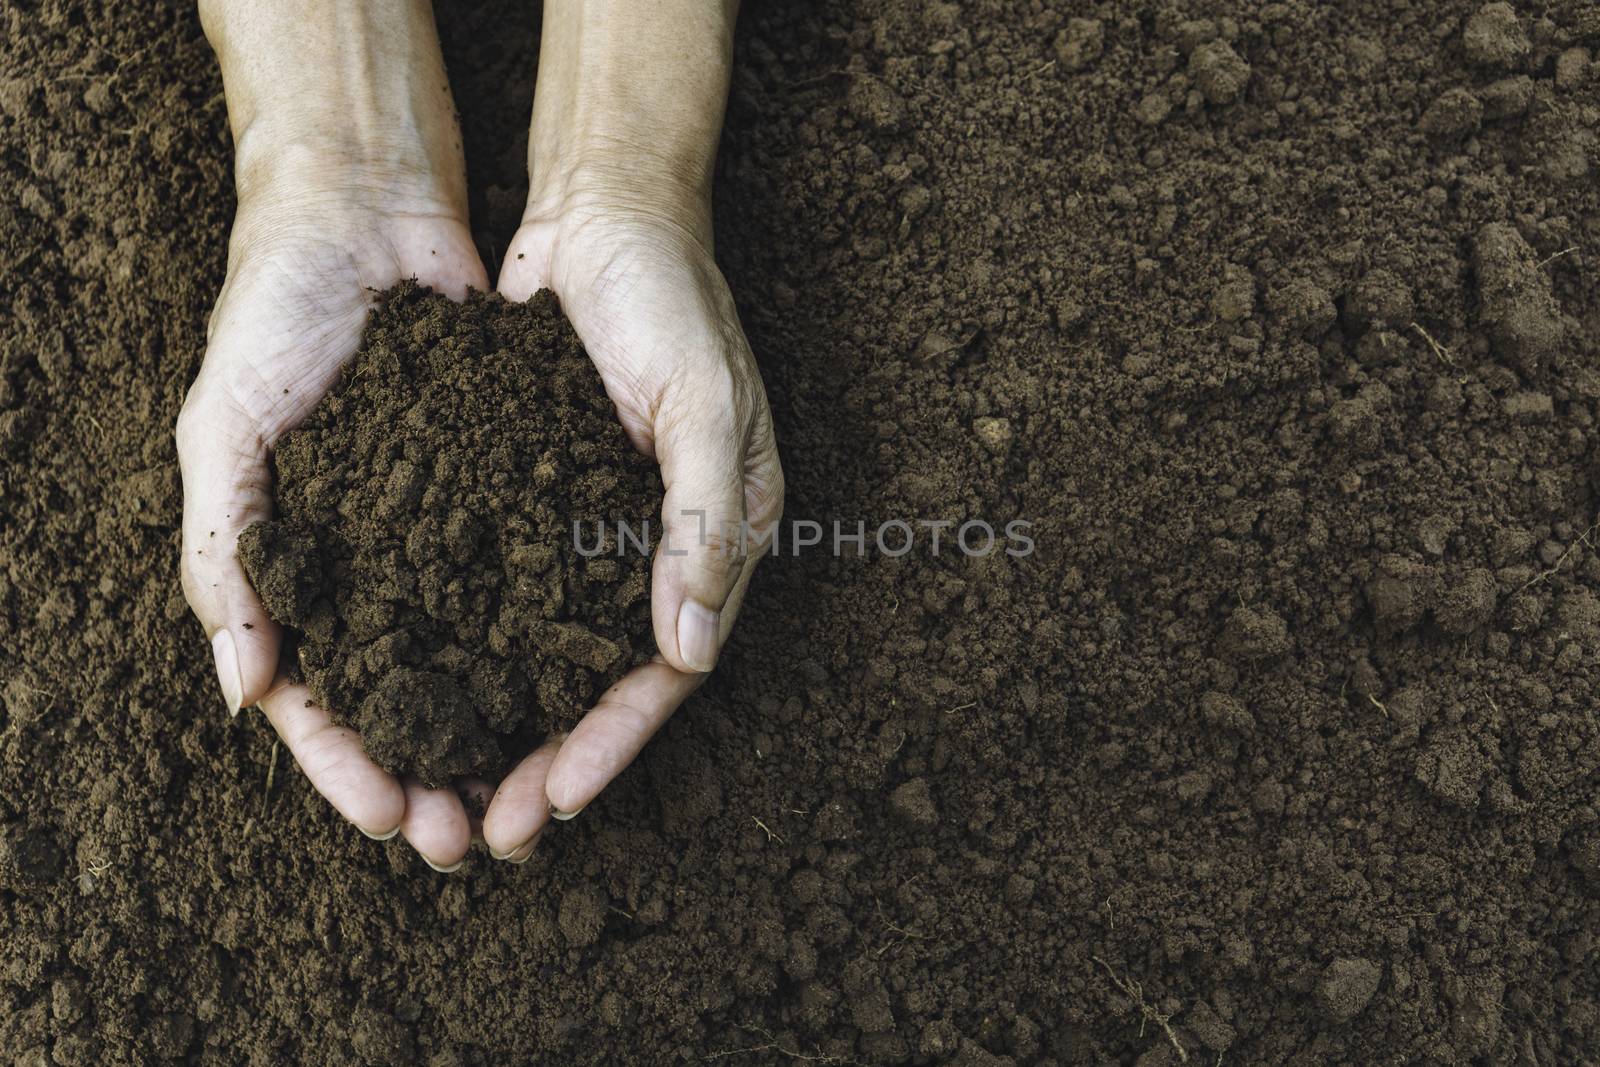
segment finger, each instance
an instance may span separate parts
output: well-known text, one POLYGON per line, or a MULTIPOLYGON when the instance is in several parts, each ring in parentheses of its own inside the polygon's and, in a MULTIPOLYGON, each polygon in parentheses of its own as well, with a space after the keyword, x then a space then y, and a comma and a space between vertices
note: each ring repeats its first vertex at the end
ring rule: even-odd
POLYGON ((185 596, 210 641, 221 690, 231 715, 263 698, 276 677, 281 635, 253 590, 236 555, 238 536, 250 523, 271 517, 271 482, 266 443, 251 429, 256 423, 219 391, 198 382, 186 401, 175 431, 184 494, 180 577, 185 596))
POLYGON ((745 560, 744 566, 726 602, 722 615, 722 628, 721 639, 725 643, 746 595, 755 569, 761 557, 761 553, 757 552, 745 560))
POLYGON ((334 724, 326 712, 314 704, 307 686, 280 684, 260 701, 261 708, 314 788, 345 817, 370 837, 387 840, 400 827, 407 803, 400 782, 377 766, 365 752, 355 731, 334 724))
POLYGON ((591 802, 635 758, 649 740, 705 678, 705 674, 680 672, 659 658, 631 671, 606 692, 566 738, 549 769, 545 789, 552 816, 558 820, 570 819, 591 802))
POLYGON ((401 833, 430 867, 441 873, 451 873, 460 867, 471 843, 471 834, 465 809, 459 796, 453 789, 428 789, 415 779, 407 777, 403 783, 406 808, 400 827, 401 833))
POLYGON ((771 428, 770 414, 763 395, 744 476, 745 507, 749 541, 742 569, 723 609, 721 639, 725 642, 741 607, 756 566, 774 549, 784 504, 785 480, 771 428))
POLYGON ((505 857, 506 861, 513 864, 521 864, 530 859, 543 835, 543 830, 541 830, 521 848, 515 852, 505 857))
POLYGON ((489 804, 483 820, 483 839, 495 859, 507 859, 526 851, 526 847, 542 830, 548 821, 549 807, 545 784, 549 769, 562 745, 562 736, 550 740, 521 761, 501 782, 489 804))
POLYGON ((664 539, 655 556, 652 575, 652 621, 659 652, 673 668, 686 672, 709 672, 719 656, 724 632, 723 611, 748 558, 744 479, 748 421, 731 386, 693 397, 681 396, 663 404, 656 421, 656 448, 665 490, 662 509, 664 539))

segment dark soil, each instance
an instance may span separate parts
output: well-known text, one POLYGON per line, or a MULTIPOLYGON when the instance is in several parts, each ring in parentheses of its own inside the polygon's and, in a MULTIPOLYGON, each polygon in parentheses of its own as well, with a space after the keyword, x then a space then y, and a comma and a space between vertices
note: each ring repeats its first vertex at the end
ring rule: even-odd
MULTIPOLYGON (((310 791, 255 713, 229 722, 177 582, 179 491, 170 433, 225 266, 230 151, 217 75, 188 2, 119 5, 41 0, 0 12, 0 1048, 21 1063, 720 1064, 1575 1064, 1600 1049, 1600 290, 1593 273, 1600 242, 1600 15, 1580 0, 1108 3, 749 2, 716 188, 719 250, 768 384, 785 461, 790 519, 1032 519, 1032 556, 802 554, 765 562, 717 674, 610 790, 518 868, 476 857, 458 875, 437 876, 401 844, 365 840, 310 791)), ((502 0, 440 9, 472 177, 475 232, 492 267, 519 213, 536 13, 502 0)))
POLYGON ((385 768, 439 787, 464 774, 497 777, 551 733, 573 726, 603 688, 650 653, 649 555, 619 531, 645 532, 660 506, 661 484, 654 465, 630 446, 597 373, 552 295, 543 291, 523 305, 476 293, 463 306, 406 282, 379 298, 358 352, 336 389, 274 450, 277 519, 249 527, 240 538, 240 559, 273 619, 292 627, 292 661, 323 708, 360 731, 368 753, 385 768))

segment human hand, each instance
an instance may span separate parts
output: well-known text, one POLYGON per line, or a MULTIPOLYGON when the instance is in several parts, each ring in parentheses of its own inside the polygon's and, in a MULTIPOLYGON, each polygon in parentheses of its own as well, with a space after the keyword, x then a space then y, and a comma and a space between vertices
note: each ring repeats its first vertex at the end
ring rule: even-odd
POLYGON ((362 25, 338 27, 343 37, 313 23, 335 11, 289 0, 264 0, 244 13, 219 2, 202 9, 206 27, 221 60, 235 134, 238 199, 225 284, 210 317, 205 358, 176 422, 177 447, 184 489, 181 574, 186 597, 210 640, 226 704, 232 713, 257 702, 315 788, 368 836, 384 839, 400 831, 432 866, 443 869, 459 863, 472 841, 468 816, 457 793, 398 780, 371 762, 354 731, 335 725, 302 685, 288 685, 278 673, 281 631, 265 612, 235 555, 241 530, 273 514, 270 450, 279 437, 309 414, 357 350, 373 295, 410 276, 458 299, 488 282, 466 225, 464 178, 449 99, 427 6, 407 3, 403 14, 388 13, 382 39, 362 25), (348 62, 347 56, 290 56, 288 74, 269 63, 286 47, 302 51, 334 46, 345 51, 401 50, 379 62, 356 63, 398 83, 364 87, 284 84, 348 62))
POLYGON ((632 443, 660 463, 665 490, 661 524, 671 552, 659 548, 653 565, 651 610, 658 655, 614 684, 566 737, 552 738, 503 779, 483 818, 483 836, 493 855, 519 862, 529 857, 549 818, 572 818, 626 766, 714 665, 764 546, 760 537, 745 542, 739 532, 771 530, 782 512, 783 480, 766 397, 732 299, 712 254, 711 175, 727 91, 737 1, 665 0, 648 8, 623 0, 546 0, 529 148, 530 195, 521 226, 510 245, 498 288, 508 299, 524 300, 541 286, 553 290, 594 362, 632 443))
POLYGON ((569 818, 589 803, 623 768, 711 670, 730 631, 765 541, 782 510, 783 480, 766 395, 727 286, 711 255, 709 215, 697 201, 663 202, 647 191, 622 186, 547 200, 536 196, 511 244, 498 288, 508 299, 523 300, 542 287, 553 290, 596 366, 632 443, 660 463, 665 491, 661 520, 670 551, 658 550, 653 565, 651 607, 658 656, 611 687, 566 738, 547 743, 503 780, 483 819, 483 836, 496 857, 526 860, 548 817, 569 818))

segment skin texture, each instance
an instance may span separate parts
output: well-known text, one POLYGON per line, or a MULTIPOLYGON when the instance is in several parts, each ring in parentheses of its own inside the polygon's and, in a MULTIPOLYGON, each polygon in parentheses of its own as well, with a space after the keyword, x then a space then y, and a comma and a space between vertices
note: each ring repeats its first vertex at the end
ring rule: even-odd
POLYGON ((713 667, 762 551, 717 536, 745 521, 760 530, 780 518, 783 484, 765 394, 711 244, 710 177, 726 93, 735 5, 666 0, 646 12, 625 0, 553 0, 547 3, 530 147, 530 199, 498 284, 506 298, 521 301, 543 286, 554 290, 597 366, 630 439, 663 467, 663 524, 674 551, 658 553, 653 569, 652 614, 659 655, 615 684, 568 736, 551 738, 494 788, 475 780, 437 791, 387 775, 367 758, 355 733, 338 725, 277 673, 281 633, 266 615, 233 554, 239 532, 272 512, 270 453, 274 441, 311 411, 357 348, 372 293, 411 276, 456 298, 489 282, 469 237, 459 139, 429 6, 420 0, 376 0, 330 6, 309 0, 208 0, 201 17, 221 65, 235 140, 239 207, 230 242, 228 275, 209 324, 207 354, 177 422, 177 442, 185 492, 182 573, 185 593, 211 642, 224 699, 232 712, 258 703, 316 789, 366 834, 383 840, 399 832, 435 870, 455 870, 479 833, 496 859, 526 861, 547 824, 580 812, 621 771, 713 667), (462 794, 488 803, 480 826, 469 818, 462 794))

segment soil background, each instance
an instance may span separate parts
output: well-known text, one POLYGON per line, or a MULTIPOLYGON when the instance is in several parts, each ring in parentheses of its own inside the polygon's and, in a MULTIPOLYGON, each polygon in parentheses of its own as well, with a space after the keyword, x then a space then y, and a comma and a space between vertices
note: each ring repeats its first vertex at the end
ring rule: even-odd
MULTIPOLYGON (((752 0, 744 12, 717 193, 718 249, 766 377, 786 461, 789 519, 1032 519, 1032 556, 804 557, 767 561, 718 674, 611 789, 520 868, 477 859, 440 877, 400 844, 367 842, 310 791, 254 713, 229 722, 177 582, 179 488, 170 432, 222 277, 232 184, 220 82, 189 3, 10 2, 0 13, 0 1048, 18 1064, 847 1063, 1066 1064, 1585 1063, 1600 1050, 1600 556, 1597 536, 1600 163, 1599 18, 1586 2, 1099 3, 752 0)), ((491 269, 519 214, 538 13, 510 1, 440 7, 473 184, 474 223, 491 269)))

